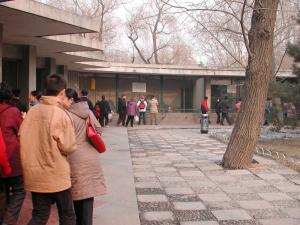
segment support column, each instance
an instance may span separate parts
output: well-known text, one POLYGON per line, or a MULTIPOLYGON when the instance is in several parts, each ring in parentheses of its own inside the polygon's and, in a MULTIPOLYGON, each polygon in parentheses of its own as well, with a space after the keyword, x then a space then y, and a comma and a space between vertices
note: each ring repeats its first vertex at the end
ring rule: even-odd
POLYGON ((63 76, 67 82, 68 84, 68 67, 65 65, 58 65, 57 68, 57 73, 63 76))
POLYGON ((3 26, 4 25, 0 24, 0 82, 1 84, 3 77, 2 79, 3 75, 2 66, 3 50, 3 26))
POLYGON ((163 97, 164 91, 163 92, 164 88, 164 78, 161 74, 160 79, 160 94, 159 105, 160 111, 163 109, 164 105, 163 101, 163 97))
POLYGON ((211 78, 205 78, 205 96, 209 97, 208 98, 208 103, 207 101, 209 109, 211 109, 211 78))
POLYGON ((28 97, 30 92, 36 90, 36 74, 37 64, 36 51, 36 47, 34 46, 24 46, 23 55, 22 71, 22 75, 20 78, 21 96, 22 100, 28 103, 28 97))
POLYGON ((118 108, 119 94, 119 74, 115 74, 115 89, 116 97, 115 101, 116 103, 116 112, 118 108))
POLYGON ((53 74, 57 73, 56 63, 56 59, 54 58, 46 58, 46 62, 47 74, 48 72, 47 76, 53 74))
POLYGON ((198 112, 200 112, 201 108, 201 102, 204 97, 205 89, 205 79, 203 78, 198 78, 195 83, 194 85, 193 92, 194 90, 193 97, 193 105, 194 109, 198 112))

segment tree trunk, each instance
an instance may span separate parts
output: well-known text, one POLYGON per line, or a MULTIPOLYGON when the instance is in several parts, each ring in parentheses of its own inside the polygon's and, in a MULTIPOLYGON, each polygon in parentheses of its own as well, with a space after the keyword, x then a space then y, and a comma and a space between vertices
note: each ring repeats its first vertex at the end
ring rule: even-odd
POLYGON ((248 65, 246 69, 245 88, 245 95, 242 101, 241 110, 237 118, 227 149, 223 158, 223 163, 224 167, 233 169, 246 168, 250 166, 252 161, 253 156, 258 140, 263 119, 264 114, 266 97, 267 97, 269 83, 272 77, 273 50, 274 28, 279 0, 255 0, 249 35, 249 47, 250 51, 248 59, 248 65))

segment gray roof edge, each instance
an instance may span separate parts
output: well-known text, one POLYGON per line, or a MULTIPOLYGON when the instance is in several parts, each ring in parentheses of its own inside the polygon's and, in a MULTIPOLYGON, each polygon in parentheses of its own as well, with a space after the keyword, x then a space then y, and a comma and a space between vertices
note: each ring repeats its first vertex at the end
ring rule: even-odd
POLYGON ((86 30, 86 32, 98 32, 99 28, 99 22, 94 19, 89 18, 85 16, 78 15, 49 5, 31 0, 17 0, 13 1, 0 3, 0 7, 7 7, 12 9, 21 11, 38 16, 57 21, 63 23, 82 28, 86 30))

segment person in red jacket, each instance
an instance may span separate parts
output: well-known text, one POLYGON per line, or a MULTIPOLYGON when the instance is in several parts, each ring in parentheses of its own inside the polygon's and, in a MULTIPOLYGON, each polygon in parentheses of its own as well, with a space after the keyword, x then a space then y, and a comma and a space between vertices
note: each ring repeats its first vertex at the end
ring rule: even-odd
POLYGON ((201 106, 201 110, 202 114, 207 114, 209 110, 207 103, 208 98, 209 97, 205 96, 202 102, 201 106))
POLYGON ((2 209, 0 215, 0 224, 4 223, 9 225, 16 224, 18 219, 19 215, 25 196, 22 173, 22 169, 20 159, 20 144, 18 135, 20 126, 23 120, 22 115, 18 108, 11 102, 13 96, 11 91, 8 86, 2 83, 0 86, 0 126, 6 149, 8 160, 11 167, 11 171, 1 171, 0 178, 1 190, 0 209, 2 209), (7 173, 12 172, 8 175, 7 173))
POLYGON ((11 168, 8 160, 6 146, 5 142, 3 137, 1 127, 0 129, 0 175, 10 175, 11 173, 11 168))

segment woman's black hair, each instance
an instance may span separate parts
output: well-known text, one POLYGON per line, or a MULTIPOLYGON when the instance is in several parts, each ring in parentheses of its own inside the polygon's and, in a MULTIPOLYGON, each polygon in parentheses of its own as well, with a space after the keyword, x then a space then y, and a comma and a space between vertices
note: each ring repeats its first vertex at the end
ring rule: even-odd
POLYGON ((74 102, 79 102, 80 100, 78 96, 78 93, 73 89, 69 88, 65 90, 65 94, 68 99, 69 99, 73 98, 74 102))
POLYGON ((6 83, 2 82, 0 85, 0 102, 11 102, 9 101, 13 98, 13 94, 11 90, 11 89, 6 83))

